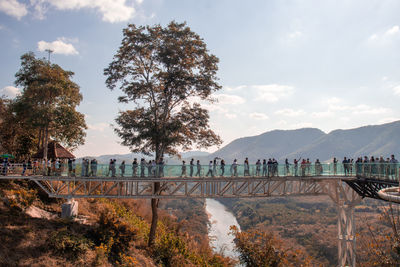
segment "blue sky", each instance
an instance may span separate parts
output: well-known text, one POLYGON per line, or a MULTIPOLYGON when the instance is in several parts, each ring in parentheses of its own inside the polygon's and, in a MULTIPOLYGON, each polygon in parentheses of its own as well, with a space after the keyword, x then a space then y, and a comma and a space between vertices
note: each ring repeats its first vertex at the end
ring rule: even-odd
POLYGON ((223 89, 214 96, 219 99, 219 104, 206 106, 210 111, 212 128, 224 139, 224 145, 239 137, 254 135, 274 129, 294 129, 304 127, 315 127, 327 132, 338 128, 345 129, 371 124, 379 124, 400 119, 400 10, 400 1, 370 0, 312 0, 308 1, 292 0, 258 1, 198 0, 132 0, 67 0, 0 0, 0 34, 1 38, 0 83, 0 93, 12 97, 18 90, 14 85, 14 76, 20 65, 20 55, 31 50, 41 57, 47 56, 43 49, 50 48, 54 50, 50 60, 66 69, 75 72, 74 81, 80 85, 84 99, 78 110, 85 114, 88 127, 86 144, 74 152, 78 156, 114 153, 127 153, 128 149, 119 145, 111 126, 119 110, 126 110, 130 106, 117 103, 117 97, 122 93, 106 89, 103 69, 108 66, 122 39, 122 30, 129 22, 140 25, 167 24, 172 20, 185 22, 204 39, 210 51, 220 59, 218 76, 223 89))

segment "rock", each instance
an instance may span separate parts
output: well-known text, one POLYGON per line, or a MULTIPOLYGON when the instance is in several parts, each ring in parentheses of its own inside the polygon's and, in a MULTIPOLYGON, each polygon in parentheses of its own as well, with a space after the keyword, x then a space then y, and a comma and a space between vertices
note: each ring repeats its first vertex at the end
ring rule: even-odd
POLYGON ((64 218, 68 218, 77 217, 78 215, 78 202, 74 200, 68 200, 68 202, 63 204, 62 203, 62 208, 61 217, 64 218))
POLYGON ((38 218, 53 219, 57 218, 57 215, 50 212, 46 211, 34 206, 30 206, 25 212, 25 213, 34 218, 38 218))

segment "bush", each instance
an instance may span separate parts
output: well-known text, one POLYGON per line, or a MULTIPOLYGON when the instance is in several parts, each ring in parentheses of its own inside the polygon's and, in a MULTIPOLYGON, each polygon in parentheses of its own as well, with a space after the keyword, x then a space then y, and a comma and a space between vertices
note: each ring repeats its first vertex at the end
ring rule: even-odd
POLYGON ((21 189, 14 190, 10 190, 9 195, 7 198, 9 203, 10 207, 19 210, 24 210, 33 204, 33 203, 36 198, 36 191, 32 189, 28 190, 29 189, 19 188, 21 189))
POLYGON ((121 261, 121 255, 129 251, 132 241, 134 241, 137 235, 137 229, 127 222, 122 218, 118 217, 115 211, 111 209, 105 209, 100 215, 98 222, 98 226, 91 232, 91 236, 95 243, 99 247, 105 247, 104 253, 106 254, 111 262, 121 261))
POLYGON ((73 260, 77 259, 87 251, 91 247, 91 243, 88 239, 81 235, 70 232, 65 228, 54 232, 50 237, 49 243, 51 247, 57 254, 73 260))

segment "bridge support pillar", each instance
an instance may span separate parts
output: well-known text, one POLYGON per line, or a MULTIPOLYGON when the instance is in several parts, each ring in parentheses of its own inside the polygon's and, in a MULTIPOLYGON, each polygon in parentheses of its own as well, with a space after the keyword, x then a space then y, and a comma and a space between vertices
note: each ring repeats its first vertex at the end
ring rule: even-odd
POLYGON ((342 267, 347 266, 356 267, 356 236, 354 216, 354 208, 362 201, 362 197, 357 194, 354 190, 345 183, 340 180, 329 181, 326 187, 326 192, 337 206, 338 212, 338 266, 342 267))
POLYGON ((64 218, 70 218, 77 217, 78 215, 78 202, 72 199, 68 199, 68 200, 66 203, 62 204, 62 208, 61 217, 64 218))

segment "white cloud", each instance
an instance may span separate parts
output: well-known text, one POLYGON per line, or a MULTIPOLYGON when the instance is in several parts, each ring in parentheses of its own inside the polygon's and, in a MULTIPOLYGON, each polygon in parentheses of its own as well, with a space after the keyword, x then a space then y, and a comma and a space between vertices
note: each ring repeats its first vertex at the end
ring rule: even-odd
POLYGON ((396 85, 398 86, 393 87, 393 91, 395 95, 399 95, 400 97, 400 85, 396 85))
POLYGON ((337 97, 332 97, 328 98, 325 102, 325 103, 330 105, 333 104, 337 104, 341 102, 343 102, 343 100, 337 97))
POLYGON ((378 35, 376 34, 372 34, 369 38, 370 41, 373 41, 377 39, 378 37, 378 35))
POLYGON ((295 31, 288 34, 288 36, 289 39, 295 39, 299 38, 303 36, 303 33, 300 31, 295 31))
POLYGON ((21 93, 19 88, 17 88, 13 86, 7 86, 0 90, 0 96, 5 95, 5 96, 10 98, 14 98, 21 93))
POLYGON ((107 129, 112 127, 109 124, 105 123, 97 123, 95 124, 88 124, 88 129, 91 130, 96 131, 103 132, 107 129))
MULTIPOLYGON (((108 22, 114 23, 127 21, 133 17, 135 13, 135 9, 133 6, 133 2, 127 3, 127 0, 31 0, 37 13, 35 15, 38 17, 43 17, 45 13, 50 6, 55 8, 59 10, 71 10, 90 9, 94 9, 102 14, 102 20, 108 22)), ((142 1, 138 0, 140 1, 136 1, 137 4, 141 4, 142 1)))
POLYGON ((385 108, 378 107, 378 108, 371 107, 367 105, 358 105, 353 108, 352 109, 353 114, 358 115, 379 115, 387 113, 390 111, 389 109, 385 108))
POLYGON ((241 85, 239 86, 234 87, 224 86, 223 89, 229 92, 230 91, 234 91, 243 89, 249 86, 244 85, 241 85))
POLYGON ((291 117, 295 117, 305 115, 306 113, 305 111, 301 109, 297 110, 289 109, 281 109, 283 110, 278 110, 274 113, 277 115, 279 115, 291 117))
POLYGON ((380 45, 385 45, 390 44, 395 37, 399 36, 400 32, 400 27, 397 25, 395 25, 385 31, 381 31, 381 33, 375 33, 369 36, 368 40, 372 45, 372 43, 380 45))
POLYGON ((245 99, 239 96, 235 95, 223 94, 215 95, 215 96, 218 100, 218 103, 221 104, 225 105, 227 104, 232 105, 236 105, 245 103, 245 99))
POLYGON ((315 112, 311 113, 311 117, 319 119, 317 118, 327 118, 335 116, 333 115, 335 114, 331 111, 324 111, 320 112, 315 112))
POLYGON ((295 129, 306 128, 312 127, 314 125, 310 122, 302 122, 300 123, 294 124, 291 126, 295 129))
POLYGON ((257 120, 267 120, 269 118, 268 115, 267 115, 263 113, 253 112, 254 113, 250 113, 249 116, 251 118, 257 120))
POLYGON ((55 41, 51 42, 42 41, 44 40, 38 42, 38 50, 40 51, 44 51, 48 49, 52 50, 55 54, 74 55, 78 54, 78 52, 72 44, 64 42, 67 39, 63 38, 59 38, 55 41))
POLYGON ((16 0, 0 0, 0 10, 8 15, 12 16, 18 19, 19 21, 23 16, 27 15, 28 11, 25 4, 22 4, 20 3, 16 0))
POLYGON ((396 117, 398 118, 394 117, 386 117, 388 118, 384 118, 378 121, 380 122, 377 123, 382 124, 383 124, 392 122, 400 120, 400 118, 396 117))
POLYGON ((229 119, 233 119, 237 118, 237 115, 232 113, 226 113, 225 116, 226 117, 229 119))
POLYGON ((287 97, 293 94, 294 90, 295 89, 291 86, 274 84, 269 84, 271 85, 257 85, 253 86, 258 92, 258 97, 255 99, 258 100, 265 101, 270 103, 275 102, 276 102, 282 98, 287 97))
POLYGON ((385 35, 394 35, 398 33, 399 33, 400 29, 398 25, 396 25, 394 26, 385 32, 385 35))
POLYGON ((391 111, 387 108, 377 107, 372 107, 368 105, 362 104, 353 106, 343 105, 331 105, 329 106, 329 110, 341 111, 346 112, 350 112, 355 115, 379 115, 384 114, 389 112, 391 111))

